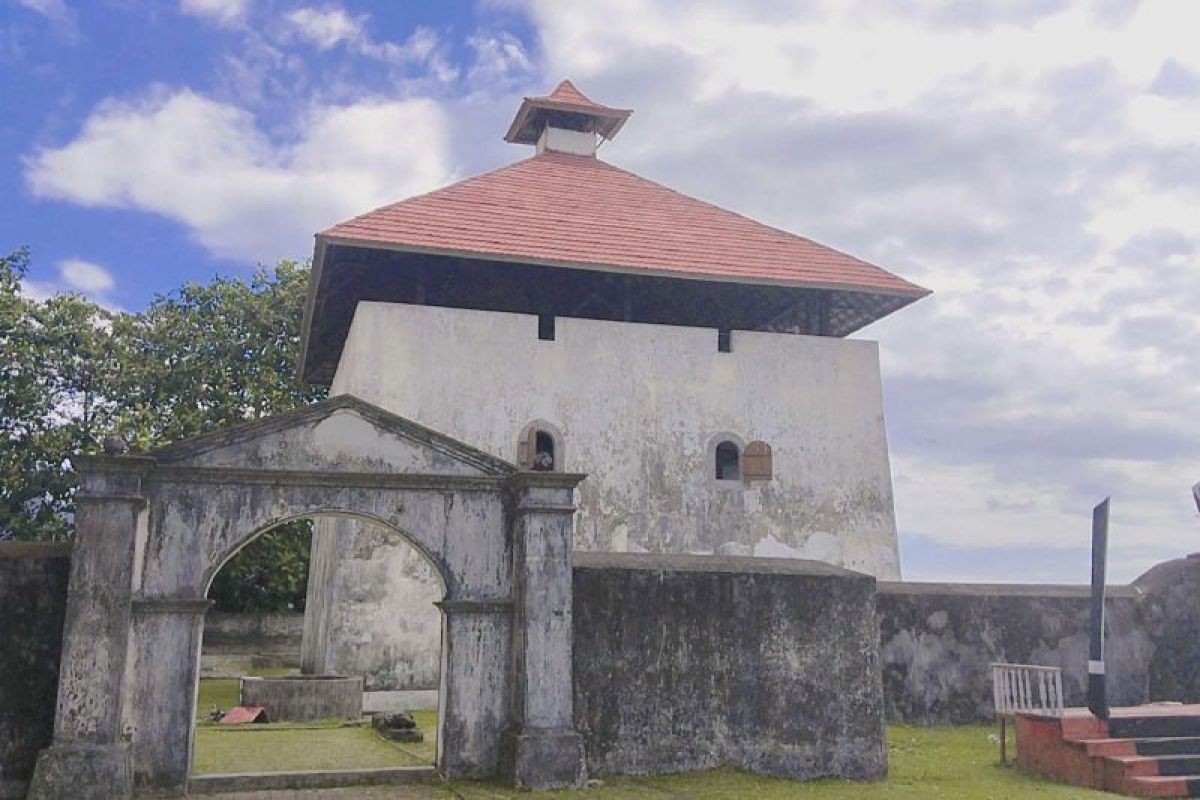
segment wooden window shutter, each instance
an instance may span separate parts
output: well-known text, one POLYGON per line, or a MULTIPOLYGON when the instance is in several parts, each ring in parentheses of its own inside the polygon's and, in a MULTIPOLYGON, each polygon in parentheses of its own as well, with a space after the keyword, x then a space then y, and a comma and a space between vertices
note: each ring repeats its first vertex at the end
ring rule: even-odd
POLYGON ((743 461, 742 470, 744 481, 770 481, 773 476, 773 466, 772 451, 770 445, 762 441, 753 441, 746 446, 743 453, 743 461))
POLYGON ((517 465, 519 469, 526 470, 530 470, 533 468, 535 453, 536 428, 531 426, 522 433, 518 444, 517 465))

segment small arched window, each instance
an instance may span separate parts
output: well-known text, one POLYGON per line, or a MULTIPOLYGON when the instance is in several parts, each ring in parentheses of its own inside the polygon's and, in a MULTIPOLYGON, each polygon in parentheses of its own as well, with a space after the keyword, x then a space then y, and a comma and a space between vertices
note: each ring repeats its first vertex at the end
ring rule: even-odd
POLYGON ((763 441, 753 441, 746 446, 743 453, 743 476, 746 481, 770 481, 773 476, 773 467, 772 450, 769 444, 763 441))
POLYGON ((561 471, 563 457, 560 434, 548 423, 538 421, 527 425, 519 438, 517 464, 520 469, 539 471, 561 471))
POLYGON ((717 444, 715 451, 715 476, 716 480, 731 481, 741 480, 742 475, 740 454, 737 443, 726 440, 717 444))

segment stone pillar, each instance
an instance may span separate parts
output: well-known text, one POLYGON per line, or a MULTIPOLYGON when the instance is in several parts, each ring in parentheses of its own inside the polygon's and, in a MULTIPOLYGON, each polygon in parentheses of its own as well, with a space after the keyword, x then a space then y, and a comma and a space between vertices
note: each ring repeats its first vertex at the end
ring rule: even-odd
POLYGON ((584 475, 547 472, 520 472, 511 479, 514 607, 513 614, 513 691, 509 727, 503 739, 502 768, 519 788, 540 789, 584 786, 586 774, 582 737, 574 730, 572 671, 572 561, 574 509, 573 491, 584 475))
POLYGON ((496 776, 499 766, 499 744, 506 727, 510 703, 509 682, 512 603, 507 600, 446 600, 437 604, 443 614, 442 661, 439 706, 440 733, 437 758, 439 772, 449 778, 483 778, 496 776))
POLYGON ((131 674, 128 700, 130 708, 141 710, 137 718, 127 718, 125 726, 131 735, 131 758, 133 782, 136 788, 183 791, 187 783, 193 751, 195 707, 204 616, 212 603, 202 598, 142 599, 133 602, 134 619, 131 674))
POLYGON ((141 478, 150 460, 136 457, 111 458, 79 457, 75 460, 84 477, 76 496, 75 533, 60 671, 53 744, 40 753, 27 798, 38 800, 69 797, 79 800, 111 800, 130 796, 132 788, 128 741, 121 728, 130 629, 136 543, 140 516, 146 502, 141 494, 141 478))

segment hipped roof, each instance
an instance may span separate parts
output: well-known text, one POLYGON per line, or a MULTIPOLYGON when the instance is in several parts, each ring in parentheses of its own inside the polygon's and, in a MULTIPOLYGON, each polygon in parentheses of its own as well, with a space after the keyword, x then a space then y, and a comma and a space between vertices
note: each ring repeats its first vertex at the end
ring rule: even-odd
POLYGON ((319 242, 632 273, 799 287, 853 290, 918 298, 929 291, 861 259, 670 189, 593 157, 544 152, 500 169, 384 207, 329 228, 318 235, 319 242))

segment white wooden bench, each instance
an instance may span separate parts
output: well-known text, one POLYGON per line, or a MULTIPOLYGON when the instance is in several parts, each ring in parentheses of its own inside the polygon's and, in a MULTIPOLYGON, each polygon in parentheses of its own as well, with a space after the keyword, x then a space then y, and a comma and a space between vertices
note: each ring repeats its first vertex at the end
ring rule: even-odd
POLYGON ((999 663, 994 662, 991 666, 995 715, 999 723, 1001 764, 1007 762, 1006 721, 1018 712, 1030 712, 1050 716, 1062 717, 1064 708, 1060 667, 999 663))

